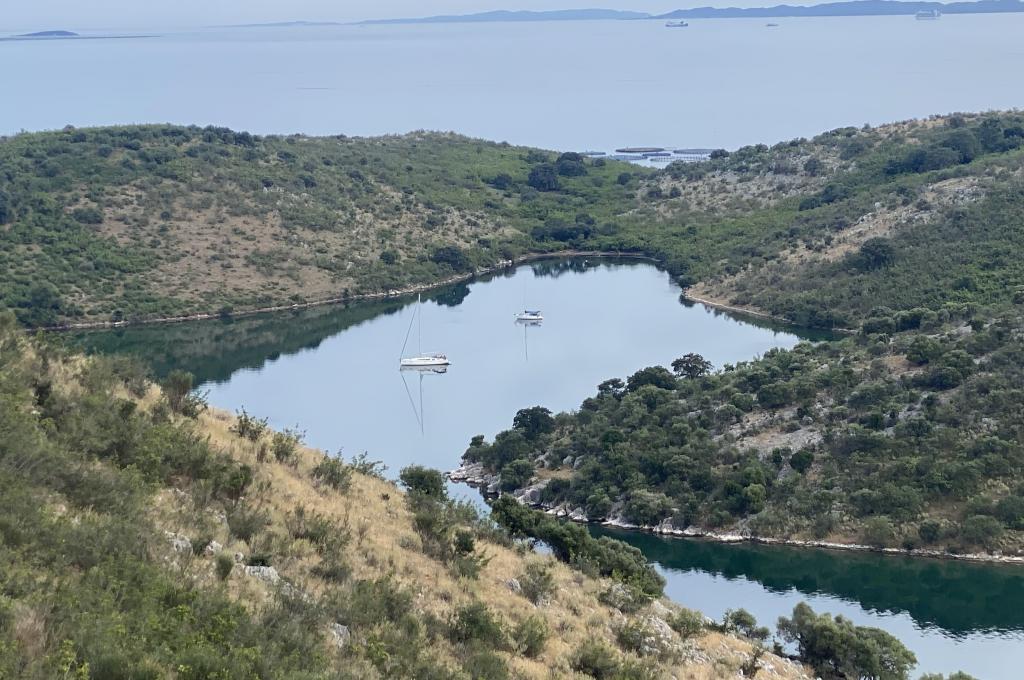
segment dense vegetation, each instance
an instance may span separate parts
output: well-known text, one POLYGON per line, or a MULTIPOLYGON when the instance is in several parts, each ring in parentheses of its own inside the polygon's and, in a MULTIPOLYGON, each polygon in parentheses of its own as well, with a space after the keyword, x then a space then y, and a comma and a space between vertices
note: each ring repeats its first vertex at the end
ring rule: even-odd
POLYGON ((578 509, 594 520, 615 517, 635 525, 652 526, 668 520, 673 527, 747 531, 756 535, 858 541, 881 547, 929 547, 956 552, 989 551, 1019 552, 1024 546, 1024 489, 1019 484, 1024 458, 1024 421, 1019 408, 1023 378, 1022 322, 1014 316, 991 319, 964 308, 900 315, 885 322, 870 320, 872 330, 837 342, 801 345, 712 373, 700 356, 690 355, 674 363, 675 373, 657 366, 639 371, 625 381, 610 379, 576 413, 552 416, 540 408, 521 410, 512 429, 499 434, 490 445, 477 438, 465 456, 499 473, 508 490, 526 486, 538 469, 543 504, 578 509), (897 332, 893 325, 915 329, 897 332))
MULTIPOLYGON (((191 375, 172 371, 156 391, 139 364, 120 358, 85 359, 18 332, 13 314, 0 315, 0 664, 1 678, 303 679, 324 678, 432 678, 450 680, 571 677, 575 669, 599 662, 608 677, 635 680, 706 673, 711 665, 723 672, 765 664, 783 678, 805 677, 797 665, 754 649, 737 628, 716 633, 697 614, 652 601, 653 591, 634 601, 611 598, 623 584, 585 576, 529 550, 467 505, 448 499, 440 472, 411 467, 400 473, 407 495, 380 477, 380 466, 361 457, 348 462, 303 448, 301 432, 269 432, 265 420, 242 411, 235 419, 212 411, 191 391, 191 375), (648 641, 653 620, 671 632, 654 647, 648 641)), ((597 570, 622 579, 630 559, 635 573, 652 573, 635 551, 605 539, 599 551, 573 564, 580 569, 619 554, 614 568, 597 570)))
POLYGON ((15 309, 22 324, 43 325, 76 320, 109 321, 200 312, 217 313, 378 292, 460 276, 524 254, 574 249, 634 252, 656 257, 682 284, 709 283, 716 298, 753 306, 810 326, 849 326, 876 304, 902 309, 933 304, 952 288, 963 302, 1009 301, 1024 282, 1019 266, 1005 254, 1021 244, 1013 220, 1020 207, 1021 114, 961 115, 876 128, 835 130, 812 139, 746 147, 699 164, 676 163, 659 172, 572 153, 557 154, 453 136, 426 133, 371 139, 254 136, 218 128, 143 126, 23 134, 0 141, 0 305, 15 309), (988 270, 994 265, 1005 274, 998 280, 988 270))
POLYGON ((216 312, 382 291, 467 273, 514 256, 529 248, 535 228, 539 251, 562 247, 567 238, 584 238, 601 229, 596 217, 611 214, 613 204, 627 201, 633 190, 614 181, 619 171, 609 164, 447 135, 421 134, 376 139, 260 137, 218 128, 135 126, 24 134, 0 141, 0 305, 15 309, 22 324, 43 325, 65 320, 117 320, 195 312, 216 312))

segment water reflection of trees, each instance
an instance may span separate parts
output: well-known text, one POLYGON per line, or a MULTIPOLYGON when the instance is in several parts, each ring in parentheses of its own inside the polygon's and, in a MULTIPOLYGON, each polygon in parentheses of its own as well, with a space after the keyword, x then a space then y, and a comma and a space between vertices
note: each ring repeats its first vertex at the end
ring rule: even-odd
POLYGON ((834 551, 750 544, 723 544, 699 540, 672 539, 594 527, 594 531, 622 539, 641 549, 648 558, 669 570, 699 570, 731 578, 743 578, 758 582, 771 592, 784 593, 794 589, 806 595, 832 595, 858 604, 865 609, 907 613, 921 626, 935 626, 953 635, 995 631, 1024 631, 1024 609, 1020 606, 1024 585, 1024 571, 1009 565, 987 565, 957 561, 888 556, 875 553, 834 551))
POLYGON ((239 369, 258 369, 269 361, 304 350, 316 348, 323 340, 344 330, 381 315, 394 313, 411 303, 415 303, 415 297, 381 301, 369 301, 348 305, 336 305, 232 319, 134 327, 63 335, 68 343, 92 353, 120 353, 136 356, 148 364, 156 376, 162 376, 176 368, 188 370, 196 376, 197 383, 225 381, 239 369))

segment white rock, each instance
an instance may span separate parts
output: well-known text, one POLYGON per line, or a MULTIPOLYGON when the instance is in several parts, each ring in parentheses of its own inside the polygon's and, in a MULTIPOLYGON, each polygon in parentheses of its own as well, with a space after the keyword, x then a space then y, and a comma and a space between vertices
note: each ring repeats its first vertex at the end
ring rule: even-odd
POLYGON ((337 623, 332 623, 329 627, 329 633, 331 634, 333 644, 339 649, 343 649, 347 644, 351 638, 351 634, 347 626, 337 623))
POLYGON ((275 567, 269 566, 244 566, 244 572, 248 575, 272 585, 277 585, 282 580, 275 567))
POLYGON ((165 536, 171 544, 172 547, 175 552, 183 554, 191 554, 193 549, 190 539, 182 535, 177 534, 173 532, 165 531, 165 536))
POLYGON ((205 556, 214 556, 220 552, 224 547, 218 542, 212 539, 206 546, 203 551, 205 556))

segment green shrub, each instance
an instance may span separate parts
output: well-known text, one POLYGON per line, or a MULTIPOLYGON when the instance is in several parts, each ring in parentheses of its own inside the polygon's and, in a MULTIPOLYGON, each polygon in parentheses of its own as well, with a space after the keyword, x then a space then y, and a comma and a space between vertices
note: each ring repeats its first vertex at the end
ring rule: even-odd
POLYGON ((533 561, 526 565, 524 572, 520 575, 519 580, 523 595, 535 605, 540 605, 548 601, 555 589, 555 584, 551 566, 545 562, 533 561))
POLYGON ((677 612, 667 621, 671 628, 679 634, 682 638, 687 639, 698 636, 703 633, 707 626, 707 622, 705 616, 698 612, 687 609, 682 609, 677 612))
POLYGON ((480 602, 474 602, 458 609, 449 620, 448 627, 448 637, 454 642, 464 643, 474 641, 483 643, 494 649, 501 649, 507 647, 507 638, 502 626, 486 606, 480 602))
POLYGON ((227 521, 231 535, 238 539, 249 543, 269 525, 270 521, 268 514, 262 509, 249 506, 248 504, 240 503, 227 512, 227 521))
POLYGON ((542 653, 546 645, 550 632, 546 622, 541 617, 529 616, 519 622, 512 634, 512 639, 518 652, 530 658, 536 658, 542 653))
POLYGON ((271 450, 276 460, 281 463, 293 463, 299 446, 304 439, 304 433, 296 429, 289 429, 279 432, 275 432, 272 438, 271 446, 271 450))
POLYGON ((620 669, 620 662, 616 652, 603 643, 595 640, 588 640, 575 650, 570 660, 570 666, 576 672, 586 674, 598 680, 610 680, 616 676, 620 669))
POLYGON ((444 477, 442 472, 417 465, 413 465, 402 469, 400 473, 400 480, 411 493, 437 499, 443 499, 447 496, 444 477))
POLYGON ((237 414, 236 420, 235 424, 231 427, 231 431, 242 437, 251 441, 256 442, 261 439, 268 429, 268 418, 259 419, 249 414, 243 407, 237 414))
POLYGON ((217 554, 215 561, 216 574, 220 580, 224 581, 229 577, 233 569, 235 562, 233 556, 225 552, 222 552, 217 554))
POLYGON ((313 479, 343 493, 348 491, 351 485, 353 472, 352 468, 344 463, 340 458, 326 456, 311 470, 313 479))

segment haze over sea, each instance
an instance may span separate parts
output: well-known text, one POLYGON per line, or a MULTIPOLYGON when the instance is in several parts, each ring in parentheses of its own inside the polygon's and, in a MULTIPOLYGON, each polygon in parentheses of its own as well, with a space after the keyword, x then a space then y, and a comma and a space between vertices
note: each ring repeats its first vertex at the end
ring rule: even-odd
POLYGON ((683 29, 667 29, 661 21, 620 21, 207 29, 132 40, 83 40, 0 42, 0 61, 5 65, 0 82, 7 106, 0 107, 0 133, 104 124, 156 122, 225 126, 261 133, 376 135, 422 129, 451 130, 478 137, 563 150, 606 149, 630 145, 725 147, 784 140, 847 125, 874 124, 943 112, 1013 108, 1024 104, 1018 82, 1024 67, 1024 14, 944 16, 940 21, 921 22, 909 17, 859 17, 770 20, 700 20, 683 29))

